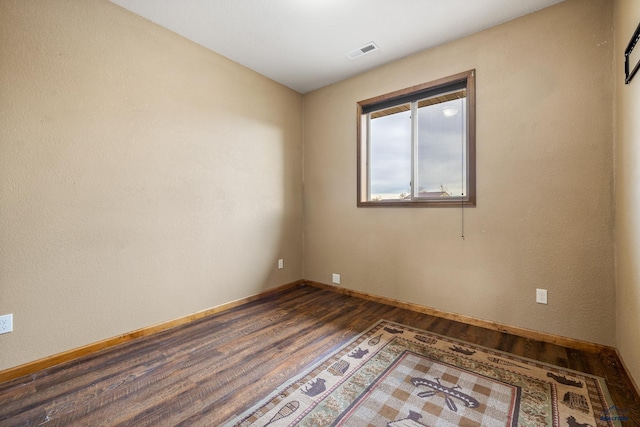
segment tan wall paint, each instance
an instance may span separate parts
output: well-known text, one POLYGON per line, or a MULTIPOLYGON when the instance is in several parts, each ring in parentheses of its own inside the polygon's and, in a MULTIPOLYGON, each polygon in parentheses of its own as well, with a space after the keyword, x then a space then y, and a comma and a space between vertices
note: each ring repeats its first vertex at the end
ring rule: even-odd
POLYGON ((615 342, 614 307, 612 125, 613 87, 612 74, 613 62, 612 3, 606 0, 568 0, 563 3, 447 45, 435 48, 304 96, 305 131, 304 199, 305 219, 305 278, 330 284, 332 273, 340 273, 344 287, 516 326, 609 345, 615 342), (356 101, 476 68, 477 72, 477 165, 478 207, 464 210, 465 240, 461 239, 461 209, 356 208, 356 101), (535 288, 549 289, 549 305, 535 304, 535 288))
POLYGON ((616 146, 615 155, 616 259, 616 306, 617 346, 636 384, 640 384, 640 191, 640 73, 628 85, 624 85, 624 67, 623 56, 629 40, 640 21, 640 3, 636 0, 615 0, 615 62, 617 66, 615 75, 616 93, 616 146))
MULTIPOLYGON (((301 156, 302 96, 104 1, 12 0, 0 2, 0 314, 14 312, 15 332, 0 336, 0 370, 48 355, 221 304, 302 277, 301 156), (285 257, 286 270, 275 271, 275 258, 285 257)), ((611 6, 604 0, 569 0, 557 6, 306 95, 305 100, 305 278, 329 283, 332 272, 340 273, 346 287, 495 321, 612 345, 614 341, 614 307, 612 216, 612 62, 611 6), (459 209, 355 209, 355 105, 356 101, 472 68, 478 70, 478 208, 465 210, 465 241, 461 241, 459 209), (535 287, 549 288, 549 306, 533 304, 535 287)), ((638 319, 638 250, 637 143, 637 97, 618 85, 617 208, 618 265, 617 334, 619 346, 637 381, 639 376, 638 319)), ((617 44, 632 23, 632 0, 616 0, 617 44)))
POLYGON ((0 314, 14 313, 14 332, 0 336, 0 370, 89 343, 212 307, 302 278, 302 174, 302 96, 104 0, 7 0, 0 2, 0 314), (277 258, 285 258, 285 270, 277 270, 277 258))

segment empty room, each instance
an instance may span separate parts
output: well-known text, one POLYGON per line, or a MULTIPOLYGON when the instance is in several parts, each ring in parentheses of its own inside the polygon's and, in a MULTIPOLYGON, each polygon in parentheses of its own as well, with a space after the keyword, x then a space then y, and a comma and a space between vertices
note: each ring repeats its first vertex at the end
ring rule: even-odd
POLYGON ((85 0, 0 0, 0 426, 55 425, 104 426, 640 426, 640 71, 640 3, 636 0, 353 0, 85 0))

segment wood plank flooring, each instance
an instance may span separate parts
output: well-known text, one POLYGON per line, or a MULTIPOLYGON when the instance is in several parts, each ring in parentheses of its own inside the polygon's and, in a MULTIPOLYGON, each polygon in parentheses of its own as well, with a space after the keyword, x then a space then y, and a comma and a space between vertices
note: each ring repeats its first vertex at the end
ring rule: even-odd
POLYGON ((630 418, 623 426, 640 426, 640 401, 614 352, 596 352, 579 351, 444 319, 305 285, 284 291, 212 316, 151 336, 146 337, 23 377, 0 384, 0 426, 26 426, 37 425, 60 426, 217 426, 255 403, 283 382, 361 332, 377 320, 383 318, 522 356, 604 377, 616 405, 626 411, 630 418))

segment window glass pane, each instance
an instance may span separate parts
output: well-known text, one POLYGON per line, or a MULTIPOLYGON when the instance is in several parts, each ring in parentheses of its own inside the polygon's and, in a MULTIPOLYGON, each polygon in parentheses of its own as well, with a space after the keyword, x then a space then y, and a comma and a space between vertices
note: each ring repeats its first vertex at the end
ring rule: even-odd
POLYGON ((411 176, 411 120, 409 103, 380 111, 370 113, 369 149, 370 153, 370 177, 371 200, 400 200, 409 195, 411 176))
MULTIPOLYGON (((466 119, 465 115, 466 107, 466 97, 441 101, 432 99, 418 102, 418 129, 416 179, 417 184, 414 188, 414 197, 438 198, 443 197, 459 197, 466 193, 466 119)), ((464 96, 464 93, 459 93, 453 95, 464 96)))

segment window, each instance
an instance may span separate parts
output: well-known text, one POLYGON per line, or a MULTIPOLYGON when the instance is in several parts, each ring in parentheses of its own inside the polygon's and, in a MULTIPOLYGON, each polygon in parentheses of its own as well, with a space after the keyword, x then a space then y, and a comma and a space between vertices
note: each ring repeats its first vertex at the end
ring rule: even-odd
POLYGON ((359 102, 358 107, 358 206, 364 207, 373 206, 475 206, 475 70, 460 74, 359 102))

